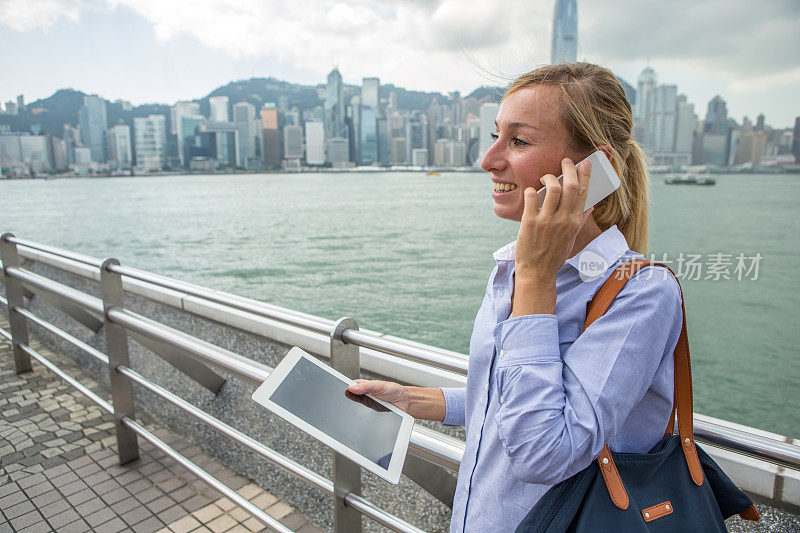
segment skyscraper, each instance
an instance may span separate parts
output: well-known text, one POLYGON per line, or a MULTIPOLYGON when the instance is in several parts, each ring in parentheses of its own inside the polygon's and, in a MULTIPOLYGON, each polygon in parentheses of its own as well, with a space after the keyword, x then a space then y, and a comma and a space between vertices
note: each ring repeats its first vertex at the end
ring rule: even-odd
POLYGON ((495 122, 499 109, 499 105, 495 103, 487 103, 481 104, 479 112, 480 126, 479 153, 474 165, 480 167, 482 158, 491 146, 492 142, 491 133, 495 132, 496 128, 495 122))
POLYGON ((284 149, 284 159, 301 159, 303 155, 303 131, 301 126, 297 125, 285 125, 283 131, 284 137, 284 141, 283 145, 284 149))
POLYGON ((727 134, 729 129, 726 103, 721 96, 717 95, 709 102, 705 122, 704 131, 713 134, 727 134))
POLYGON ((362 105, 371 106, 377 110, 379 103, 379 92, 380 82, 378 78, 371 77, 369 78, 363 78, 362 83, 361 101, 362 105))
POLYGON ((230 120, 228 108, 229 100, 227 96, 217 96, 209 98, 209 106, 210 110, 209 119, 212 122, 230 122, 230 120))
POLYGON ((166 133, 166 121, 164 115, 150 115, 147 117, 138 117, 134 118, 134 128, 136 163, 138 169, 144 172, 148 172, 159 171, 163 169, 165 161, 166 133))
POLYGON ((112 164, 112 168, 121 169, 130 169, 132 163, 131 142, 130 127, 125 124, 117 124, 108 129, 107 134, 108 160, 112 164))
POLYGON ((674 152, 677 105, 677 85, 664 85, 658 85, 655 89, 653 111, 653 138, 652 149, 656 152, 674 152))
POLYGON ((553 19, 551 58, 551 63, 554 64, 562 62, 574 63, 577 59, 578 36, 577 31, 577 11, 576 0, 556 0, 553 19))
POLYGON ((800 117, 796 117, 795 122, 793 133, 792 150, 792 154, 795 156, 796 162, 800 162, 800 117))
POLYGON ((84 96, 84 104, 80 111, 80 125, 81 137, 84 145, 90 148, 91 157, 94 162, 105 162, 107 157, 106 136, 106 130, 108 126, 105 100, 95 95, 84 96))
POLYGON ((200 104, 196 102, 179 101, 170 109, 170 134, 181 136, 179 130, 182 116, 196 116, 200 115, 200 104))
POLYGON ((640 74, 638 80, 638 87, 636 95, 636 104, 634 107, 634 134, 636 139, 643 147, 652 148, 654 141, 654 135, 655 91, 657 83, 657 76, 654 70, 648 66, 640 74))
POLYGON ((376 109, 367 105, 362 105, 360 113, 360 164, 365 165, 370 165, 377 161, 378 154, 377 151, 377 122, 376 109))
POLYGON ((337 138, 335 137, 347 138, 347 132, 345 124, 345 109, 342 82, 342 77, 337 68, 329 73, 327 79, 326 96, 324 109, 325 113, 325 133, 327 138, 337 138))
POLYGON ((305 124, 306 150, 306 163, 310 165, 321 165, 325 163, 324 134, 324 123, 319 121, 307 121, 305 124))
POLYGON ((276 168, 280 166, 281 162, 281 141, 280 136, 278 111, 274 103, 268 102, 261 111, 261 123, 263 144, 262 155, 262 166, 265 168, 276 168))
POLYGON ((680 153, 691 154, 694 140, 694 131, 696 126, 697 118, 694 112, 694 104, 689 103, 685 95, 678 96, 676 129, 675 132, 675 146, 674 151, 680 153))
POLYGON ((233 109, 233 114, 234 124, 239 133, 239 140, 240 146, 238 166, 245 168, 255 168, 259 166, 257 145, 261 136, 258 122, 255 118, 255 107, 248 102, 244 101, 234 104, 233 109))

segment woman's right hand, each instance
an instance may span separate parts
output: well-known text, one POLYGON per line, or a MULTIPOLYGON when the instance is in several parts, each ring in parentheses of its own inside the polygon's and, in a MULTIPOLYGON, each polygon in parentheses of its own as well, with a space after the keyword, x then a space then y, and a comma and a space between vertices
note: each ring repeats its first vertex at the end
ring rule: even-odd
POLYGON ((374 380, 357 379, 355 384, 349 386, 348 391, 354 394, 359 395, 367 394, 381 400, 394 405, 405 412, 414 415, 410 411, 410 400, 407 387, 393 382, 374 380))
POLYGON ((443 422, 446 412, 446 404, 442 390, 438 388, 426 388, 407 386, 392 382, 376 380, 357 379, 355 384, 349 386, 347 390, 351 393, 357 395, 367 394, 377 399, 384 401, 393 405, 417 419, 443 422))

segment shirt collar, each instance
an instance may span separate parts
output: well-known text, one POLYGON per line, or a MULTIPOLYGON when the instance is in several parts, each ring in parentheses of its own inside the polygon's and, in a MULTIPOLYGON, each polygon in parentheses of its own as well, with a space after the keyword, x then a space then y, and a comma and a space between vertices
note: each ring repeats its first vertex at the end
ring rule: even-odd
MULTIPOLYGON (((629 248, 628 244, 624 236, 619 230, 616 225, 612 225, 589 243, 578 253, 574 256, 566 260, 566 264, 568 264, 580 272, 582 266, 580 260, 582 256, 595 258, 597 257, 586 253, 591 252, 604 260, 607 268, 613 265, 629 248)), ((513 261, 515 258, 515 240, 498 249, 493 255, 494 259, 498 262, 503 261, 513 261)))

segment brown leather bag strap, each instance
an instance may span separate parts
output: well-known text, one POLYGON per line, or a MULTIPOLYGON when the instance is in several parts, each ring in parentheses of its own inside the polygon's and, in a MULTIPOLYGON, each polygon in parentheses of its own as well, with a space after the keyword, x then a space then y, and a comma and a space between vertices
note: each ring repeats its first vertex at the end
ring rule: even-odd
MULTIPOLYGON (((673 354, 674 364, 674 404, 667 430, 671 434, 676 411, 678 416, 678 428, 684 454, 690 474, 694 483, 701 486, 703 479, 703 473, 694 443, 693 432, 693 400, 692 396, 690 358, 686 328, 685 308, 681 288, 681 300, 683 320, 680 335, 673 354)), ((621 264, 606 281, 587 305, 587 315, 583 330, 585 331, 591 324, 605 313, 629 279, 642 268, 648 266, 663 266, 675 277, 674 273, 666 264, 636 259, 621 264)), ((620 501, 618 487, 622 484, 615 467, 611 468, 600 460, 605 459, 613 462, 609 454, 601 453, 597 460, 613 502, 620 501)))

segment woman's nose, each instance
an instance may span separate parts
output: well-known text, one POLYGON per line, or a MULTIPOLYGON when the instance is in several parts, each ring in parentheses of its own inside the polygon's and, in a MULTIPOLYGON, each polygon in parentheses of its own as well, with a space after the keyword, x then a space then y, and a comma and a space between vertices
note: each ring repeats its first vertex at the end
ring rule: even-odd
POLYGON ((505 167, 505 160, 502 155, 502 151, 500 148, 500 144, 496 140, 489 148, 484 155, 481 161, 481 168, 487 172, 493 172, 501 170, 505 167))

